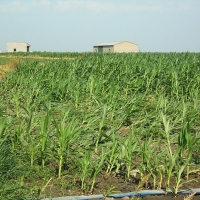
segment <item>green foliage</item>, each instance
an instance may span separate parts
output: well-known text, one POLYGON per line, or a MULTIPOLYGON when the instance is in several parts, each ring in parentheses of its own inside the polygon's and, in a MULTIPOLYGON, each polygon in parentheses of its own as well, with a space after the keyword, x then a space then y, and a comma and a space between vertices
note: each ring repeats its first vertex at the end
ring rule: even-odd
MULTIPOLYGON (((111 175, 116 173, 127 178, 131 178, 133 170, 141 172, 139 176, 142 181, 147 175, 153 177, 153 186, 163 187, 177 191, 184 182, 185 175, 188 183, 190 173, 192 173, 191 164, 197 171, 200 150, 199 143, 200 79, 200 53, 148 53, 126 54, 68 53, 33 52, 35 53, 19 53, 15 54, 20 60, 17 70, 9 75, 0 82, 0 142, 1 146, 0 157, 0 172, 3 179, 0 193, 9 199, 28 196, 39 197, 45 196, 46 185, 48 181, 58 177, 62 180, 64 176, 68 175, 81 182, 80 188, 87 190, 95 189, 96 180, 102 172, 111 175), (176 185, 171 185, 171 180, 175 176, 176 185)), ((0 63, 6 62, 12 54, 6 54, 8 57, 0 63)), ((76 185, 75 181, 70 185, 76 185)), ((55 182, 51 181, 54 187, 55 182)), ((64 186, 60 189, 64 190, 64 186)))

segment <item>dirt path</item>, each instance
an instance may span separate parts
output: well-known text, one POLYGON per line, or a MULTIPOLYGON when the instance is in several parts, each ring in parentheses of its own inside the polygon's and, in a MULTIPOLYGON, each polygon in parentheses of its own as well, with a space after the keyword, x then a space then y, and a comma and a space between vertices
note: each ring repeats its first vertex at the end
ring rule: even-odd
POLYGON ((0 58, 8 58, 23 59, 34 59, 49 60, 58 60, 62 59, 67 60, 74 60, 78 58, 79 57, 66 57, 68 56, 62 57, 48 57, 34 56, 21 56, 7 55, 8 56, 4 55, 0 55, 0 58))

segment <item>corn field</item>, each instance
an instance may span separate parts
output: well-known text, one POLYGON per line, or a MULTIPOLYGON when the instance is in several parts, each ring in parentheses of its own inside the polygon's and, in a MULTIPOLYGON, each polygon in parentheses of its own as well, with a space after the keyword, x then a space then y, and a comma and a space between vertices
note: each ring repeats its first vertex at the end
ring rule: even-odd
MULTIPOLYGON (((12 72, 6 72, 0 83, 0 195, 1 199, 43 198, 47 197, 77 195, 72 191, 80 191, 84 193, 98 193, 98 180, 104 181, 103 177, 120 177, 126 184, 134 179, 138 180, 135 189, 144 188, 149 185, 153 188, 165 188, 167 192, 177 193, 179 189, 189 187, 191 183, 199 187, 200 156, 200 53, 148 53, 126 54, 76 53, 39 53, 18 53, 14 54, 18 60, 16 69, 12 72)), ((7 54, 0 58, 0 66, 8 65, 13 54, 7 54)), ((113 185, 119 192, 121 190, 113 185)), ((105 192, 110 188, 105 188, 105 192)))

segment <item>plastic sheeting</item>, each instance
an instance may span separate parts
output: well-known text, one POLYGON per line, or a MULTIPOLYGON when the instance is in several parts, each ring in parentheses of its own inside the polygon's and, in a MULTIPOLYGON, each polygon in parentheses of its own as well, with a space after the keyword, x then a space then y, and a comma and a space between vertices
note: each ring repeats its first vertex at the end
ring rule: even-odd
MULTIPOLYGON (((110 198, 121 198, 125 197, 140 196, 142 197, 150 195, 164 195, 167 193, 163 190, 142 190, 140 191, 135 193, 133 192, 125 193, 115 194, 111 194, 106 197, 110 198)), ((62 197, 46 198, 41 200, 84 200, 99 199, 103 199, 105 198, 104 195, 91 195, 89 196, 70 196, 62 197)), ((200 188, 195 188, 197 189, 180 190, 178 192, 179 195, 184 194, 188 194, 195 193, 196 195, 200 195, 200 188)))

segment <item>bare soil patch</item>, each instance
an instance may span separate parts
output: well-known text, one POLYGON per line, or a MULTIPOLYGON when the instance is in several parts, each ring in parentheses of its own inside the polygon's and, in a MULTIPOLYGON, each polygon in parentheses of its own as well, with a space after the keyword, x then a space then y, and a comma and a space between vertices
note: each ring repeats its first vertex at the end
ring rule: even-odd
MULTIPOLYGON (((102 174, 98 176, 96 182, 95 187, 93 191, 86 190, 84 191, 80 189, 81 183, 79 179, 77 179, 66 177, 62 177, 61 179, 53 180, 46 188, 43 195, 46 197, 61 197, 65 196, 98 195, 105 195, 125 193, 133 192, 137 192, 136 188, 140 180, 136 177, 132 177, 128 180, 125 180, 123 176, 117 175, 108 175, 102 174)), ((143 197, 132 197, 122 198, 122 200, 167 200, 171 199, 180 200, 190 200, 188 199, 198 200, 200 199, 200 195, 194 195, 189 198, 189 194, 185 195, 180 194, 176 195, 172 193, 169 193, 165 195, 151 195, 143 197)), ((190 176, 191 179, 194 179, 198 182, 192 182, 186 185, 188 186, 179 188, 185 190, 190 188, 192 189, 196 188, 200 188, 200 177, 197 173, 190 176)), ((142 186, 138 191, 145 190, 152 190, 152 180, 150 179, 147 183, 142 186)), ((171 180, 171 185, 175 185, 175 180, 171 180)), ((161 188, 164 190, 166 188, 161 188)))

